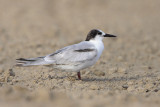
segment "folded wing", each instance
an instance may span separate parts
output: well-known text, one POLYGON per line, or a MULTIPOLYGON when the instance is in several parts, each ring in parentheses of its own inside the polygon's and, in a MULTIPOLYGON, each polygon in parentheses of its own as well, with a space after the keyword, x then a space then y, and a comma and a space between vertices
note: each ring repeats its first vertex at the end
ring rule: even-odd
POLYGON ((84 41, 82 42, 81 42, 78 44, 73 45, 65 47, 61 49, 56 51, 55 53, 48 55, 44 58, 45 60, 45 61, 49 62, 53 62, 57 64, 67 64, 76 63, 83 62, 88 60, 92 60, 95 56, 96 58, 97 52, 97 51, 95 47, 91 44, 85 41, 84 41))

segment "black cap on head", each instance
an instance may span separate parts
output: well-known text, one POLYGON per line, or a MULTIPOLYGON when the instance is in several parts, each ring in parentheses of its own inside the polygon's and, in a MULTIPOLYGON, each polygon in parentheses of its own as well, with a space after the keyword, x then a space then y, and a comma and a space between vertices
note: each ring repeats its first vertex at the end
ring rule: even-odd
POLYGON ((94 38, 96 38, 94 37, 98 34, 101 35, 103 33, 99 31, 100 30, 94 29, 89 32, 85 41, 88 41, 94 38))

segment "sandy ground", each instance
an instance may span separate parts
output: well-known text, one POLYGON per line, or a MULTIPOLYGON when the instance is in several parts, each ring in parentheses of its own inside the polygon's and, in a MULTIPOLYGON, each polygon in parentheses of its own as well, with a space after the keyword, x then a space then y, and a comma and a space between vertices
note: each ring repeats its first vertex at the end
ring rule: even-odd
POLYGON ((12 106, 17 107, 39 106, 41 107, 48 106, 61 107, 59 106, 84 107, 96 107, 115 106, 122 107, 126 106, 135 107, 159 107, 160 103, 160 32, 160 0, 56 0, 0 0, 0 107, 8 107, 12 106), (22 68, 13 66, 16 58, 23 57, 27 58, 41 56, 51 53, 58 49, 84 40, 88 32, 93 28, 97 28, 106 32, 119 36, 116 38, 106 38, 104 41, 105 48, 103 54, 98 62, 92 67, 82 71, 82 81, 77 80, 76 73, 69 73, 57 71, 52 68, 42 66, 32 67, 26 67, 22 68))

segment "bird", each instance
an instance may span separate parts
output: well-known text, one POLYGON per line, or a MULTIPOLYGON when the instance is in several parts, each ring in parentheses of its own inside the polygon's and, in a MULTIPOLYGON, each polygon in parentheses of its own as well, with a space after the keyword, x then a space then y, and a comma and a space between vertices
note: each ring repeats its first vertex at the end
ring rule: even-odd
POLYGON ((104 49, 103 38, 106 37, 117 37, 117 36, 110 34, 105 33, 101 30, 97 29, 92 29, 87 35, 86 39, 83 41, 79 43, 68 46, 65 47, 58 50, 51 54, 47 54, 49 55, 33 58, 20 58, 16 59, 16 66, 24 67, 25 66, 44 65, 48 65, 61 70, 63 71, 76 72, 77 72, 78 79, 81 80, 81 75, 80 71, 83 69, 87 68, 95 64, 100 57, 104 49))

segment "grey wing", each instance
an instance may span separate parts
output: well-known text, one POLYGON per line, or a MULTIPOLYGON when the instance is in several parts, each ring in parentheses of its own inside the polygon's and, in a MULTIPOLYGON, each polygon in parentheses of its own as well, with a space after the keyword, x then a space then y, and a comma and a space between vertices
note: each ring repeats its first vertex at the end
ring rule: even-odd
POLYGON ((96 58, 97 52, 97 51, 95 47, 91 44, 85 41, 83 42, 79 42, 81 43, 73 45, 66 47, 65 47, 59 50, 52 54, 46 56, 45 59, 47 61, 53 62, 57 64, 62 64, 75 63, 82 62, 88 60, 92 60, 95 56, 96 58))

